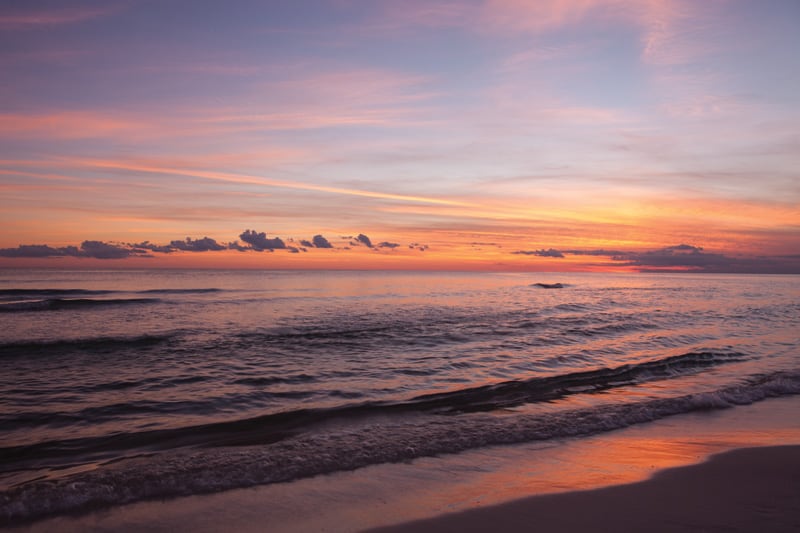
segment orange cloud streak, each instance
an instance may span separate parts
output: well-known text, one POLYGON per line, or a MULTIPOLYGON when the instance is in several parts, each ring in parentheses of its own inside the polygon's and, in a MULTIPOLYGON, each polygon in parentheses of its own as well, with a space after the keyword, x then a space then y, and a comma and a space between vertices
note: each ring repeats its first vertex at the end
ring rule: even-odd
POLYGON ((129 171, 192 177, 210 180, 250 185, 256 185, 294 189, 373 198, 453 206, 466 206, 470 205, 460 201, 420 196, 406 195, 320 185, 308 183, 271 179, 252 175, 152 166, 106 160, 70 159, 70 163, 86 167, 125 170, 129 171))

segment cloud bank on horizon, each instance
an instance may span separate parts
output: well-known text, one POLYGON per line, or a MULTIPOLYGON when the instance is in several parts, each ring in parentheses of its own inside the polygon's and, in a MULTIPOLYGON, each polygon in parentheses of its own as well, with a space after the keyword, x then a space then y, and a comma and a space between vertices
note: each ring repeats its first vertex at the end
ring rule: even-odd
MULTIPOLYGON (((183 252, 219 252, 229 250, 241 252, 273 252, 279 250, 294 254, 311 250, 344 252, 353 250, 352 246, 362 246, 374 252, 393 252, 397 248, 404 248, 400 243, 382 242, 374 246, 368 236, 361 234, 354 240, 350 238, 343 239, 343 246, 335 246, 322 235, 315 235, 311 241, 303 239, 298 241, 300 246, 288 245, 279 237, 267 237, 266 233, 247 229, 239 236, 245 244, 240 244, 238 240, 223 243, 207 237, 197 239, 173 240, 168 244, 160 245, 146 241, 139 243, 126 243, 91 241, 83 241, 80 246, 57 247, 41 244, 31 244, 8 248, 0 248, 0 258, 25 258, 34 259, 66 257, 100 259, 152 258, 156 254, 169 254, 183 252)), ((533 256, 560 259, 570 256, 590 256, 607 258, 614 266, 644 272, 681 271, 717 273, 767 273, 800 274, 800 254, 765 257, 730 257, 723 254, 706 252, 702 247, 684 244, 640 252, 605 250, 558 250, 553 248, 536 250, 519 250, 506 252, 510 255, 533 256)), ((430 247, 411 242, 407 248, 416 252, 426 252, 430 247)), ((558 265, 552 265, 554 270, 559 270, 558 265)))
MULTIPOLYGON (((279 237, 268 237, 266 232, 246 229, 238 236, 245 244, 240 244, 238 240, 227 242, 219 242, 207 236, 199 239, 172 240, 169 244, 155 244, 148 241, 137 243, 121 243, 84 240, 79 247, 71 246, 56 247, 44 244, 21 244, 16 247, 0 248, 0 257, 19 258, 64 257, 77 257, 101 259, 118 259, 128 257, 148 257, 152 253, 169 254, 175 252, 203 252, 227 250, 265 252, 272 252, 276 250, 305 251, 310 248, 329 249, 337 248, 326 238, 318 233, 311 241, 303 239, 299 241, 300 247, 289 245, 279 237)), ((355 241, 375 251, 381 248, 393 249, 399 247, 399 243, 382 242, 374 247, 368 236, 360 233, 355 241)), ((416 244, 410 247, 422 251, 427 250, 429 246, 416 244)), ((350 249, 348 245, 339 249, 350 249)), ((294 238, 287 241, 294 244, 294 238)), ((354 240, 349 240, 349 244, 354 244, 354 240)))
POLYGON ((231 267, 282 258, 289 267, 301 261, 352 268, 613 268, 742 272, 797 272, 800 224, 800 3, 792 0, 697 2, 693 0, 463 0, 385 0, 200 3, 184 0, 153 4, 114 0, 83 0, 62 4, 41 0, 11 1, 0 4, 0 255, 0 267, 66 259, 136 261, 149 256, 165 263, 216 256, 231 267), (174 240, 175 235, 200 235, 204 238, 174 240), (351 228, 366 228, 374 240, 351 228), (269 227, 273 234, 247 229, 269 227))

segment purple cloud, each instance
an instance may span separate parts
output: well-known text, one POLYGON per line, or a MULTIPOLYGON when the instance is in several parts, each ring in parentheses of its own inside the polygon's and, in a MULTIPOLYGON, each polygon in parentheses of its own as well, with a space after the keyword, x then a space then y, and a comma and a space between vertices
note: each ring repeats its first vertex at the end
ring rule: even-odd
POLYGON ((371 241, 367 236, 363 234, 359 234, 356 239, 357 241, 366 246, 370 248, 374 247, 371 241))
POLYGON ((185 251, 203 252, 208 251, 218 251, 226 249, 226 246, 218 243, 214 239, 206 237, 201 239, 193 240, 188 237, 184 241, 176 240, 171 241, 169 246, 175 249, 185 251))
MULTIPOLYGON (((315 235, 313 238, 313 243, 307 246, 313 246, 317 248, 334 248, 330 243, 324 236, 320 235, 315 235)), ((308 241, 303 241, 306 242, 308 241)))
POLYGON ((278 237, 272 238, 268 238, 264 232, 258 233, 252 230, 246 230, 239 236, 242 241, 251 245, 252 249, 259 251, 267 250, 272 251, 276 249, 286 249, 286 243, 278 237))
POLYGON ((55 248, 48 245, 20 245, 16 248, 10 248, 0 249, 0 256, 4 257, 27 258, 61 257, 78 257, 104 259, 119 259, 134 256, 146 256, 148 252, 127 246, 90 240, 86 240, 81 244, 80 248, 73 246, 55 248))
POLYGON ((546 250, 545 249, 535 250, 521 250, 510 252, 511 254, 520 255, 525 255, 545 257, 560 258, 565 258, 564 254, 556 249, 551 248, 546 250))

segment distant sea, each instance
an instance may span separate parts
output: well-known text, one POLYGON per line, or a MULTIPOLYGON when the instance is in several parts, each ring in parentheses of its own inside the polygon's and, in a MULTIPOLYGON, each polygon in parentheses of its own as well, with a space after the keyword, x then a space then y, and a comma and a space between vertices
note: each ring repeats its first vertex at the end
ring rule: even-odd
POLYGON ((295 480, 320 474, 498 445, 583 437, 688 412, 729 408, 800 392, 800 277, 691 274, 551 274, 221 271, 0 270, 0 525, 101 506, 295 480))

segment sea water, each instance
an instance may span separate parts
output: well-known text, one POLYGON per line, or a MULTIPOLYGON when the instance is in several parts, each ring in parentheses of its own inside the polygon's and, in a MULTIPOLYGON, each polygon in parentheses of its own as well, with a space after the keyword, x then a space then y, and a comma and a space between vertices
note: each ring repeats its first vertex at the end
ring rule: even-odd
POLYGON ((479 449, 488 446, 583 437, 688 412, 735 407, 767 398, 800 393, 800 277, 690 274, 559 274, 214 271, 128 271, 0 270, 0 518, 8 523, 99 506, 281 482, 367 466, 479 449))

